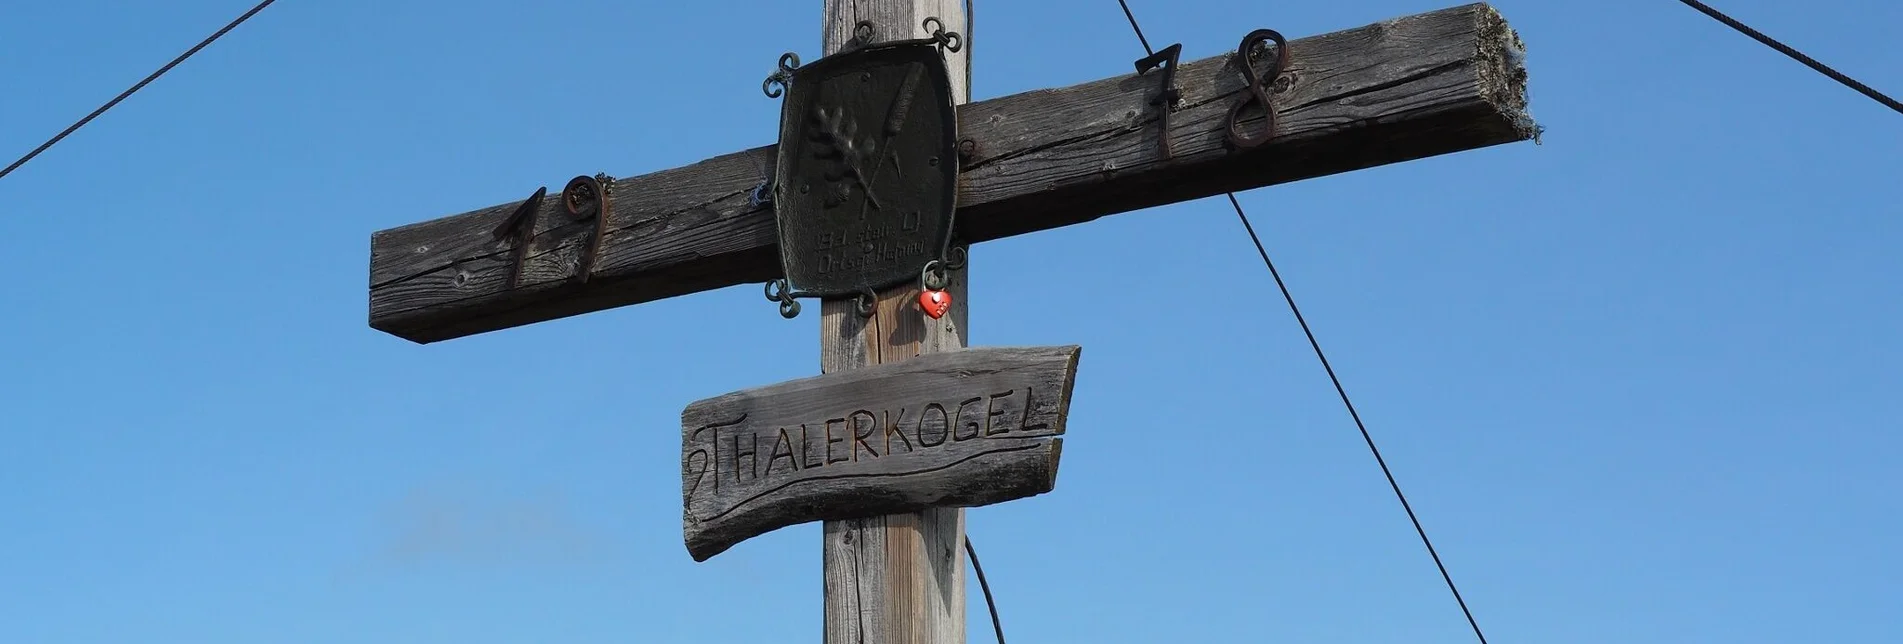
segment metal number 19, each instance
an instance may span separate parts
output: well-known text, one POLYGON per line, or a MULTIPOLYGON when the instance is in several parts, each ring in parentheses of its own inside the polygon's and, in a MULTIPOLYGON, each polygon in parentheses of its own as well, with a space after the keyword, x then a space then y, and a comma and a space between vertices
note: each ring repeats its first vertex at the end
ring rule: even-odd
POLYGON ((1181 43, 1176 43, 1135 62, 1136 72, 1140 75, 1162 66, 1161 81, 1162 89, 1158 96, 1150 101, 1151 105, 1158 106, 1161 130, 1159 139, 1161 155, 1164 160, 1172 159, 1173 155, 1169 139, 1170 127, 1170 114, 1180 97, 1180 91, 1175 86, 1173 80, 1181 49, 1181 43))

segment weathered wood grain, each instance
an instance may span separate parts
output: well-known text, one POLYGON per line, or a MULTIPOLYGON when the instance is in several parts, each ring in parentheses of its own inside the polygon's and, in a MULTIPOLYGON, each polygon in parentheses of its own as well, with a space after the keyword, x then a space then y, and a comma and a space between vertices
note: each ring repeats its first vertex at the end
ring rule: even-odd
MULTIPOLYGON (((823 552, 825 588, 825 642, 832 644, 885 641, 945 644, 966 642, 965 581, 962 552, 966 519, 964 507, 941 506, 910 513, 825 522, 823 552)), ((915 287, 898 287, 879 294, 876 316, 862 319, 847 301, 822 301, 821 336, 821 372, 837 373, 867 365, 898 363, 921 356, 960 349, 968 345, 968 264, 949 272, 945 290, 955 298, 950 311, 937 321, 926 318, 917 308, 915 287)))
MULTIPOLYGON (((914 644, 964 644, 966 640, 966 595, 962 551, 966 517, 964 507, 938 506, 913 512, 824 522, 822 549, 824 644, 865 644, 873 641, 914 644)), ((905 362, 923 355, 957 350, 967 346, 967 266, 948 271, 947 291, 955 297, 951 310, 938 320, 930 320, 919 311, 913 287, 894 287, 877 294, 874 317, 860 317, 848 301, 836 300, 821 302, 820 337, 821 373, 840 374, 864 367, 905 362)), ((833 53, 850 38, 853 27, 860 19, 888 25, 922 25, 909 35, 923 36, 922 18, 937 15, 948 27, 966 24, 960 0, 825 0, 824 51, 833 53)), ((947 53, 955 100, 960 106, 968 100, 970 48, 947 53)))
POLYGON ((914 512, 937 506, 981 506, 1045 493, 1053 490, 1079 347, 1050 347, 965 349, 742 391, 693 403, 683 412, 683 493, 685 541, 695 560, 704 560, 746 539, 793 524, 914 512))
MULTIPOLYGON (((960 106, 959 129, 978 146, 961 175, 957 236, 967 242, 979 242, 1084 222, 1141 208, 1530 139, 1537 129, 1528 114, 1522 44, 1503 18, 1488 4, 1472 4, 1290 41, 1291 60, 1275 98, 1279 116, 1277 139, 1255 151, 1233 152, 1222 146, 1222 119, 1245 91, 1231 42, 1222 54, 1182 64, 1176 77, 1183 98, 1171 118, 1172 160, 1159 157, 1157 113, 1147 103, 1157 90, 1157 76, 1128 74, 1064 88, 1027 92, 960 106)), ((506 289, 511 246, 488 235, 520 201, 378 232, 371 239, 369 325, 415 342, 431 342, 739 284, 762 283, 780 274, 771 208, 751 206, 747 195, 773 171, 774 146, 766 146, 615 182, 616 196, 595 270, 587 284, 569 284, 593 223, 570 221, 553 198, 542 207, 520 287, 506 289)), ((545 182, 559 187, 567 177, 550 177, 545 182)))

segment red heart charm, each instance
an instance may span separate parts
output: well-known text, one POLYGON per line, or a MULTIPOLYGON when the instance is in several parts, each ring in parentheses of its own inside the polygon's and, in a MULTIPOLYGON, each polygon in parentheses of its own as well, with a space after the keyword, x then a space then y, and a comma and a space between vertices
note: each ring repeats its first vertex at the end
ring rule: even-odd
POLYGON ((951 308, 952 300, 950 294, 944 291, 927 289, 922 291, 919 297, 919 304, 924 313, 935 320, 940 318, 951 308))

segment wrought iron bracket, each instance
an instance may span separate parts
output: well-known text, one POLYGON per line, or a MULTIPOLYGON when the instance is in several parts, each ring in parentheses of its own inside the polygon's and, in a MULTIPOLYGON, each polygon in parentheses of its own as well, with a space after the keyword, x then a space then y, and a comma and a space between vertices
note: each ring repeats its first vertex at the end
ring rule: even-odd
POLYGON ((938 43, 941 53, 945 51, 956 53, 962 49, 963 42, 961 34, 955 31, 948 31, 942 21, 936 16, 924 18, 921 26, 927 31, 930 39, 938 43))
POLYGON ((876 36, 875 24, 868 20, 861 20, 854 25, 853 37, 840 47, 839 53, 847 52, 862 48, 873 43, 876 36))
MULTIPOLYGON (((920 282, 922 288, 937 290, 945 288, 949 281, 949 271, 963 270, 967 262, 968 254, 967 247, 961 243, 950 246, 943 259, 931 259, 921 271, 920 282)), ((818 299, 823 296, 816 293, 790 290, 789 280, 783 277, 765 283, 763 289, 766 300, 778 303, 780 313, 784 318, 792 319, 798 316, 802 309, 798 299, 818 299)), ((862 317, 871 318, 876 312, 877 293, 867 288, 855 295, 855 311, 862 317)))
MULTIPOLYGON (((780 278, 764 283, 764 293, 768 301, 778 302, 780 314, 785 318, 790 319, 797 317, 803 308, 797 299, 819 299, 823 295, 816 293, 791 290, 787 278, 780 278)), ((870 318, 876 313, 877 294, 868 288, 855 295, 855 310, 861 317, 870 318)))
POLYGON ((793 52, 784 52, 777 62, 778 69, 763 80, 762 89, 766 96, 770 98, 779 98, 790 85, 795 71, 800 67, 801 63, 799 56, 793 52))

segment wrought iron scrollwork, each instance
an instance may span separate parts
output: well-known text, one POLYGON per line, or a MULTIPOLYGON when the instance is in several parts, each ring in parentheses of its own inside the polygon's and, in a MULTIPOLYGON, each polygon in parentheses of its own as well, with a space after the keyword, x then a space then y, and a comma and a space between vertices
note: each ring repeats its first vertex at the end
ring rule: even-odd
POLYGON ((967 263, 968 253, 966 246, 960 245, 952 245, 938 258, 927 261, 920 273, 920 287, 926 290, 944 290, 949 282, 949 272, 963 269, 967 263))
POLYGON ((966 246, 954 244, 950 247, 945 256, 944 263, 944 267, 949 270, 961 270, 965 267, 968 257, 968 251, 966 246))
MULTIPOLYGON (((764 284, 764 294, 767 300, 778 303, 780 313, 784 318, 791 319, 798 316, 802 308, 797 299, 815 297, 815 294, 792 290, 786 277, 769 281, 764 284)), ((869 318, 876 314, 877 293, 870 289, 865 289, 854 295, 855 312, 862 317, 869 318)))
POLYGON ((766 298, 779 304, 779 311, 784 318, 791 319, 799 315, 801 308, 800 303, 796 300, 797 294, 791 292, 788 280, 783 278, 766 282, 764 290, 766 298))
POLYGON ((850 51, 864 47, 873 43, 876 37, 875 24, 868 20, 861 20, 854 25, 853 36, 839 48, 841 52, 850 51))
POLYGON ((792 52, 786 52, 779 58, 778 69, 767 77, 763 82, 762 89, 766 96, 770 98, 779 98, 792 81, 793 74, 801 64, 799 56, 792 52))
POLYGON ((963 37, 957 32, 947 30, 943 22, 938 17, 934 16, 925 18, 921 26, 928 32, 931 39, 937 41, 941 51, 958 52, 962 49, 963 37))

